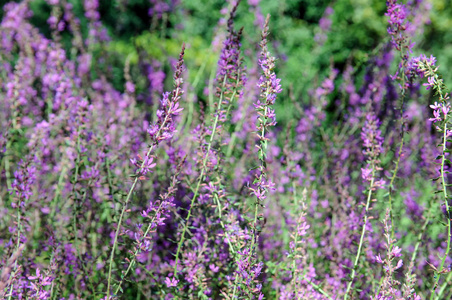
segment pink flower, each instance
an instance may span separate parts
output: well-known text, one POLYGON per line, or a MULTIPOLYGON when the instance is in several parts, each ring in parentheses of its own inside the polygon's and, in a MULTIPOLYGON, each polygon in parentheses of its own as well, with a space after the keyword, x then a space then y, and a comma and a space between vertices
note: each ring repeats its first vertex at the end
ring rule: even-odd
POLYGON ((376 257, 375 257, 377 262, 383 264, 384 262, 381 257, 379 253, 376 257))
POLYGON ((126 91, 131 94, 135 92, 135 85, 131 82, 127 81, 129 82, 126 82, 125 87, 126 87, 126 91))
POLYGON ((401 251, 403 250, 400 247, 396 246, 392 249, 392 250, 391 254, 395 257, 399 257, 402 256, 401 251))
POLYGON ((171 280, 168 276, 167 278, 166 276, 165 283, 169 289, 169 287, 176 287, 179 281, 180 280, 175 279, 174 276, 171 280))
POLYGON ((366 168, 361 168, 362 174, 362 178, 367 181, 370 181, 371 180, 371 176, 372 170, 368 165, 366 168))

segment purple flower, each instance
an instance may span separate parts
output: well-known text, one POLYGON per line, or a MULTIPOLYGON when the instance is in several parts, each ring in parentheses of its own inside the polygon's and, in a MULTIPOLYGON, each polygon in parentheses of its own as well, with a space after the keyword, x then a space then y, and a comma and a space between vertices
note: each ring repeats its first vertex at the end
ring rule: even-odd
POLYGON ((445 119, 450 111, 450 103, 442 103, 438 104, 436 101, 433 105, 429 105, 431 106, 429 107, 433 109, 433 118, 429 118, 429 120, 435 122, 433 123, 440 122, 444 119, 443 118, 445 119))
POLYGON ((370 181, 372 177, 371 175, 372 173, 372 168, 371 170, 370 166, 365 167, 367 168, 361 168, 362 176, 363 179, 367 181, 370 181))
POLYGON ((392 256, 394 257, 398 257, 402 256, 401 251, 403 250, 400 247, 396 246, 395 245, 391 252, 392 256))
POLYGON ((125 85, 126 87, 126 91, 131 94, 133 94, 135 91, 135 85, 131 82, 127 81, 125 85))
POLYGON ((366 120, 365 124, 361 133, 361 137, 363 142, 363 146, 367 149, 364 152, 364 154, 371 156, 374 158, 378 156, 382 152, 382 147, 383 139, 381 135, 381 131, 379 129, 379 121, 374 114, 370 113, 366 115, 366 120))
POLYGON ((379 253, 375 258, 377 262, 383 264, 384 262, 381 257, 379 253))
POLYGON ((401 51, 402 46, 405 42, 405 35, 404 37, 405 32, 409 26, 407 19, 409 13, 407 7, 403 4, 398 4, 396 0, 388 0, 387 3, 387 12, 384 14, 389 17, 388 21, 390 26, 388 27, 387 31, 391 36, 393 45, 395 46, 397 50, 401 51))
POLYGON ((167 278, 166 276, 165 283, 168 288, 172 287, 176 287, 179 281, 175 278, 173 277, 171 280, 168 276, 167 278))
POLYGON ((304 223, 298 225, 297 230, 297 232, 299 236, 303 236, 307 234, 307 230, 310 228, 310 224, 309 226, 306 222, 302 222, 304 223))
POLYGON ((210 264, 209 266, 210 270, 211 270, 215 273, 217 273, 219 270, 219 266, 213 265, 215 264, 210 264))
POLYGON ((403 261, 401 260, 399 260, 395 268, 396 269, 398 269, 402 267, 403 265, 403 261))

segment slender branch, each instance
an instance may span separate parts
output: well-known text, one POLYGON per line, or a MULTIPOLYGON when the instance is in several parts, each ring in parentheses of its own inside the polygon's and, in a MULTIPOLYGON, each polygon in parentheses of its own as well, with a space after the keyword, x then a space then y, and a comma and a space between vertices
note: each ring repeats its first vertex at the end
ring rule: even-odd
POLYGON ((190 202, 190 207, 188 211, 187 217, 185 221, 183 229, 181 234, 181 238, 178 244, 177 251, 175 257, 174 273, 174 277, 177 277, 177 267, 179 259, 179 255, 183 244, 185 240, 185 235, 191 215, 193 206, 198 196, 200 187, 205 175, 205 171, 210 150, 211 149, 213 140, 216 133, 222 104, 224 95, 224 90, 227 79, 226 74, 223 79, 222 87, 221 92, 219 99, 218 112, 215 117, 212 130, 209 141, 207 147, 206 154, 203 161, 201 168, 201 172, 195 189, 194 194, 190 202))
MULTIPOLYGON (((135 177, 122 208, 121 212, 117 226, 114 240, 110 256, 109 263, 108 280, 107 287, 107 291, 108 297, 110 293, 111 281, 112 268, 114 256, 119 235, 123 219, 129 203, 132 197, 134 191, 140 179, 140 175, 146 164, 146 159, 143 160, 135 175, 135 177)), ((172 109, 177 108, 177 102, 181 95, 182 91, 179 86, 182 82, 180 75, 183 61, 183 57, 185 48, 185 43, 182 48, 182 49, 174 78, 175 80, 175 88, 172 93, 172 101, 176 102, 172 109)), ((171 112, 167 112, 164 118, 161 122, 159 127, 157 131, 153 137, 154 142, 149 148, 145 156, 149 158, 154 148, 162 138, 163 131, 171 119, 171 112)))
POLYGON ((344 300, 346 300, 350 291, 351 287, 356 276, 356 268, 357 268, 362 249, 365 234, 368 220, 369 219, 368 214, 370 206, 372 194, 373 187, 375 179, 375 166, 373 163, 372 170, 372 176, 368 193, 366 205, 364 218, 364 222, 361 233, 360 240, 357 253, 355 259, 352 271, 350 280, 347 286, 347 288, 344 296, 344 300))
MULTIPOLYGON (((400 69, 400 73, 402 74, 401 81, 401 91, 400 112, 401 132, 401 138, 397 156, 395 167, 388 187, 389 191, 388 200, 388 206, 390 210, 390 221, 392 225, 391 228, 391 241, 394 237, 395 232, 394 229, 393 207, 392 194, 394 190, 394 183, 398 172, 403 150, 403 148, 405 141, 405 126, 403 111, 406 95, 406 88, 407 77, 405 73, 406 66, 409 58, 404 55, 403 51, 399 51, 400 57, 402 61, 402 65, 400 69)), ((390 244, 390 251, 392 248, 394 244, 390 244)), ((400 48, 404 45, 399 45, 400 48)))
MULTIPOLYGON (((132 195, 136 187, 139 180, 139 174, 146 164, 144 159, 135 177, 131 187, 128 193, 121 212, 117 226, 114 240, 110 256, 109 263, 108 280, 107 287, 107 291, 108 297, 110 293, 111 279, 112 267, 116 246, 123 218, 128 205, 132 197, 132 195)), ((161 125, 156 136, 160 136, 163 128, 169 116, 167 115, 161 125)), ((147 152, 146 156, 150 156, 154 148, 154 144, 152 144, 147 152)))
POLYGON ((418 249, 422 241, 423 234, 424 234, 428 224, 430 221, 430 215, 429 213, 425 219, 425 220, 420 232, 419 232, 417 241, 410 261, 410 265, 413 264, 414 266, 414 262, 416 258, 418 249))
POLYGON ((315 289, 330 300, 333 300, 333 298, 318 285, 311 281, 307 279, 306 278, 304 274, 303 276, 303 280, 304 280, 308 283, 315 289))
MULTIPOLYGON (((116 289, 115 294, 116 294, 120 291, 121 287, 121 286, 129 272, 134 265, 135 264, 137 255, 138 255, 139 249, 136 249, 133 254, 133 257, 129 264, 129 265, 125 272, 121 277, 121 279, 116 289)), ((156 213, 149 224, 144 234, 143 233, 143 238, 145 239, 149 233, 152 228, 152 224, 154 223, 157 213, 161 208, 163 204, 163 201, 162 201, 159 206, 156 213)))
POLYGON ((451 229, 451 218, 449 208, 448 199, 447 186, 445 178, 445 172, 444 168, 446 160, 445 156, 447 148, 446 149, 447 137, 447 120, 444 121, 443 134, 442 148, 441 169, 441 177, 442 189, 444 198, 444 202, 446 210, 447 220, 447 245, 446 250, 442 259, 440 265, 436 274, 436 278, 432 290, 430 300, 434 299, 434 298, 438 300, 444 291, 441 287, 441 293, 434 297, 436 288, 437 288, 445 263, 446 259, 449 255, 450 250, 451 246, 451 236, 452 238, 451 229))

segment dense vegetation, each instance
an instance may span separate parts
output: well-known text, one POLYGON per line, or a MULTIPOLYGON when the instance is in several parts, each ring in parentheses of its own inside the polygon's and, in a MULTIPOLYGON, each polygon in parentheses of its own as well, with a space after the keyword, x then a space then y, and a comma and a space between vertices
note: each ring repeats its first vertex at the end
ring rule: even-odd
POLYGON ((450 203, 452 114, 447 86, 452 83, 451 13, 443 0, 383 1, 336 0, 237 1, 203 0, 24 0, 5 3, 0 17, 0 299, 416 299, 448 299, 452 298, 451 212, 450 203))

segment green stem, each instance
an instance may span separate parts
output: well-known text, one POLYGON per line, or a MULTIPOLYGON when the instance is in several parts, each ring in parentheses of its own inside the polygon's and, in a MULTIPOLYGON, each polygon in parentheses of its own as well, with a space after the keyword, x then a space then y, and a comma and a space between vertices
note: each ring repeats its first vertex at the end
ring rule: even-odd
POLYGON ((12 186, 10 171, 9 152, 9 151, 11 147, 11 141, 8 141, 7 145, 6 146, 6 150, 4 155, 5 173, 6 180, 8 188, 12 186))
MULTIPOLYGON (((134 265, 135 264, 137 255, 138 255, 139 249, 136 249, 134 253, 133 252, 133 257, 129 264, 129 265, 122 277, 116 289, 115 294, 119 294, 118 293, 124 280, 128 274, 131 269, 134 265)), ((143 236, 143 239, 145 239, 149 233, 151 229, 153 223, 154 223, 156 216, 158 212, 161 208, 163 204, 163 201, 162 201, 159 206, 154 216, 148 226, 143 236)))
MULTIPOLYGON (((401 117, 400 115, 401 127, 401 139, 397 158, 395 167, 390 182, 389 187, 388 204, 390 211, 391 233, 391 240, 393 239, 395 234, 394 227, 394 223, 392 201, 392 193, 394 189, 394 182, 398 171, 403 149, 404 143, 404 134, 405 136, 403 110, 406 94, 406 88, 405 86, 407 81, 407 77, 405 74, 405 70, 407 65, 408 57, 406 57, 403 51, 399 50, 400 60, 401 58, 402 64, 400 70, 399 70, 402 75, 401 80, 401 98, 400 111, 401 117)), ((399 42, 399 49, 403 49, 406 46, 401 42, 399 42)), ((393 245, 391 242, 389 251, 392 249, 393 245)))
POLYGON ((231 242, 227 231, 222 219, 222 215, 221 210, 222 210, 221 205, 221 203, 217 193, 215 193, 214 196, 214 198, 218 207, 218 216, 220 220, 220 223, 228 241, 228 246, 229 244, 230 251, 234 258, 235 258, 236 254, 234 247, 231 242))
POLYGON ((208 85, 209 95, 208 94, 209 108, 209 112, 211 115, 214 111, 214 97, 213 95, 215 94, 214 91, 215 71, 215 69, 212 69, 211 72, 208 85))
MULTIPOLYGON (((222 219, 222 215, 221 210, 222 212, 221 203, 217 193, 214 193, 214 198, 217 204, 218 208, 218 213, 221 225, 228 241, 229 249, 229 251, 233 257, 235 262, 237 263, 238 262, 237 258, 237 254, 231 242, 229 235, 225 226, 222 219)), ((235 299, 236 289, 237 291, 237 286, 235 283, 233 292, 232 299, 235 299)), ((236 272, 236 276, 234 282, 236 282, 238 278, 238 274, 236 272)))
POLYGON ((444 292, 447 286, 448 287, 450 288, 450 284, 449 283, 452 278, 452 272, 449 272, 449 273, 445 281, 442 285, 436 298, 436 300, 439 300, 442 295, 444 292))
MULTIPOLYGON (((181 235, 181 238, 178 244, 177 251, 175 256, 174 275, 177 278, 177 268, 179 257, 180 252, 183 244, 185 240, 185 235, 191 215, 194 204, 198 196, 200 187, 203 180, 204 180, 205 170, 209 156, 209 154, 218 124, 219 118, 219 113, 217 113, 214 122, 212 130, 208 144, 205 157, 202 164, 201 171, 193 196, 190 202, 190 206, 181 235)), ((224 88, 226 84, 227 77, 225 74, 223 81, 222 87, 222 91, 219 99, 218 112, 221 110, 224 94, 224 88)))
POLYGON ((238 274, 237 272, 234 280, 234 286, 233 292, 232 299, 235 299, 236 294, 237 290, 237 284, 235 284, 237 282, 238 278, 238 274))
MULTIPOLYGON (((20 199, 17 208, 17 229, 18 233, 16 245, 16 250, 17 252, 20 246, 20 242, 21 224, 20 203, 20 199)), ((12 296, 13 286, 14 286, 14 282, 12 282, 11 285, 8 299, 10 300, 12 296)), ((17 269, 17 258, 14 263, 14 269, 13 273, 15 273, 17 269)))
MULTIPOLYGON (((230 156, 231 157, 235 144, 237 137, 237 132, 241 131, 246 118, 244 115, 239 121, 239 122, 234 130, 234 131, 231 136, 231 137, 226 154, 226 161, 229 161, 230 156)), ((248 105, 242 108, 245 113, 247 111, 249 106, 248 105)))
MULTIPOLYGON (((296 261, 295 257, 293 257, 292 266, 292 280, 294 280, 296 271, 296 261)), ((297 228, 295 228, 295 232, 296 232, 294 240, 294 250, 298 249, 297 248, 298 238, 298 232, 297 228)), ((296 205, 296 197, 297 199, 296 190, 296 186, 294 181, 292 181, 293 194, 294 198, 294 202, 296 205)))
MULTIPOLYGON (((433 286, 430 299, 434 299, 435 291, 441 276, 441 272, 443 271, 445 262, 447 257, 449 256, 451 241, 452 234, 451 233, 451 220, 448 201, 447 186, 445 179, 445 173, 444 168, 446 159, 445 155, 446 151, 447 135, 447 120, 444 121, 443 135, 442 148, 441 171, 441 180, 444 199, 444 203, 446 208, 447 220, 447 246, 439 268, 436 274, 436 279, 433 286)), ((439 300, 441 295, 445 290, 441 287, 441 293, 437 295, 435 299, 439 300)))
MULTIPOLYGON (((139 178, 138 174, 135 178, 133 183, 128 193, 121 212, 119 220, 117 226, 114 241, 110 255, 109 264, 108 278, 107 283, 107 293, 108 297, 110 295, 111 277, 112 267, 115 251, 120 229, 121 227, 123 218, 128 205, 130 201, 139 179, 139 178)), ((154 145, 152 145, 149 149, 146 155, 146 157, 150 155, 153 149, 154 145)), ((144 166, 145 161, 143 159, 143 163, 139 169, 141 171, 144 166)), ((162 127, 162 125, 159 130, 159 132, 161 131, 162 127)))
POLYGON ((333 298, 327 293, 318 285, 311 281, 305 278, 307 277, 303 276, 303 280, 304 280, 308 283, 315 289, 330 300, 333 300, 333 298))
POLYGON ((364 218, 364 222, 361 233, 360 240, 356 257, 354 263, 352 271, 350 280, 347 286, 347 289, 344 296, 344 300, 348 299, 347 298, 356 275, 356 268, 357 268, 363 244, 366 228, 368 220, 368 214, 370 206, 371 201, 372 193, 375 177, 375 167, 373 164, 372 171, 372 176, 370 186, 368 193, 366 205, 364 218))
POLYGON ((430 220, 430 216, 428 215, 425 220, 420 232, 418 235, 418 238, 410 261, 410 265, 413 264, 414 264, 414 260, 416 259, 418 249, 422 241, 422 237, 425 232, 425 231, 430 220))
MULTIPOLYGON (((390 212, 391 232, 391 241, 394 237, 395 231, 394 232, 393 213, 393 208, 392 203, 393 205, 392 197, 392 193, 394 189, 394 183, 396 176, 397 178, 397 173, 399 168, 400 160, 402 153, 404 143, 404 139, 403 124, 402 125, 402 133, 401 140, 398 153, 398 157, 397 158, 395 167, 393 171, 393 174, 390 181, 389 186, 388 205, 390 212)), ((390 251, 391 250, 393 246, 392 242, 389 247, 390 247, 390 251)), ((402 119, 403 121, 403 117, 402 115, 402 119)))
MULTIPOLYGON (((79 245, 77 230, 77 210, 78 210, 76 198, 76 184, 77 184, 80 171, 81 154, 80 149, 80 142, 81 144, 80 135, 80 125, 77 131, 78 138, 77 136, 77 155, 75 169, 74 179, 72 187, 72 192, 70 193, 74 195, 73 208, 73 223, 74 239, 74 243, 76 251, 76 255, 80 262, 83 270, 86 275, 89 276, 89 273, 87 272, 86 267, 82 259, 80 250, 79 245)), ((95 289, 90 280, 88 280, 91 289, 93 294, 95 293, 95 289)))
MULTIPOLYGON (((320 286, 311 281, 306 278, 306 274, 304 274, 303 273, 302 280, 304 280, 313 287, 313 288, 326 297, 331 300, 333 300, 329 295, 328 293, 323 290, 320 286)), ((294 282, 296 277, 296 264, 295 253, 293 253, 294 256, 292 262, 292 286, 294 286, 294 282)), ((292 185, 294 200, 294 204, 297 204, 296 198, 297 200, 296 186, 295 181, 292 181, 292 185)), ((296 233, 295 236, 294 241, 295 249, 297 249, 298 238, 299 236, 297 232, 297 228, 295 228, 296 233)), ((306 195, 304 191, 302 196, 303 200, 302 206, 304 206, 306 199, 306 195)))
MULTIPOLYGON (((20 207, 21 203, 22 193, 20 193, 18 197, 19 198, 17 204, 17 239, 15 252, 19 251, 20 245, 20 240, 22 228, 21 220, 21 216, 20 207)), ((11 285, 9 298, 7 299, 11 299, 14 284, 12 281, 11 285)), ((14 263, 13 273, 16 273, 17 267, 17 258, 14 263)), ((10 188, 13 189, 12 185, 11 184, 10 188)))
MULTIPOLYGON (((261 180, 266 176, 265 171, 266 167, 265 166, 266 163, 265 160, 267 149, 267 143, 265 140, 265 130, 267 122, 267 118, 265 116, 266 115, 268 110, 268 106, 265 106, 264 116, 261 117, 264 118, 261 125, 262 125, 260 145, 259 153, 261 164, 259 168, 261 172, 259 176, 259 181, 263 181, 261 180)), ((255 203, 254 217, 253 226, 253 231, 250 250, 249 253, 249 258, 251 258, 253 251, 254 246, 256 237, 256 226, 257 222, 258 210, 260 203, 259 204, 259 199, 256 198, 255 203)), ((268 95, 268 90, 267 93, 268 95)))
MULTIPOLYGON (((266 162, 265 160, 267 149, 267 142, 265 139, 265 130, 267 122, 267 116, 268 107, 266 104, 263 116, 259 116, 259 122, 261 122, 260 126, 262 126, 260 135, 260 139, 259 158, 260 162, 259 171, 260 169, 259 181, 262 181, 265 175, 266 162)), ((248 259, 250 262, 254 251, 253 250, 255 245, 256 233, 256 226, 257 222, 258 210, 260 203, 256 196, 254 214, 253 226, 252 230, 253 232, 251 240, 251 244, 249 252, 248 259)), ((233 295, 235 295, 237 287, 237 284, 234 285, 234 290, 233 295)), ((268 95, 268 90, 267 88, 265 99, 267 99, 268 95)), ((238 278, 236 273, 235 283, 236 283, 238 278)))
POLYGON ((50 220, 54 220, 54 219, 56 212, 57 207, 60 201, 57 200, 60 198, 64 177, 66 174, 67 170, 66 166, 63 166, 63 168, 61 171, 58 181, 55 193, 51 206, 52 206, 52 210, 50 214, 50 220))
MULTIPOLYGON (((138 175, 144 167, 145 161, 144 159, 136 175, 132 185, 128 193, 125 201, 122 208, 119 220, 117 226, 114 241, 110 255, 108 276, 107 283, 107 296, 110 296, 111 278, 112 270, 112 266, 115 252, 120 230, 125 212, 130 201, 133 193, 137 185, 140 176, 138 175)), ((156 141, 161 137, 162 131, 168 120, 169 115, 166 114, 165 118, 161 124, 157 133, 156 134, 156 141)), ((156 144, 152 144, 149 148, 146 156, 148 157, 152 152, 155 145, 156 144)), ((177 99, 179 91, 179 88, 176 89, 176 95, 172 98, 177 99)))
MULTIPOLYGON (((194 108, 195 95, 196 91, 194 91, 190 93, 189 97, 186 97, 191 100, 189 101, 188 102, 188 107, 189 111, 187 115, 186 113, 187 118, 186 122, 180 122, 180 125, 178 129, 178 132, 180 132, 182 127, 185 125, 184 134, 187 134, 188 130, 190 130, 191 125, 193 120, 194 108)), ((192 85, 192 89, 195 90, 199 83, 202 74, 207 64, 207 59, 203 61, 203 62, 196 74, 195 78, 192 85)))

